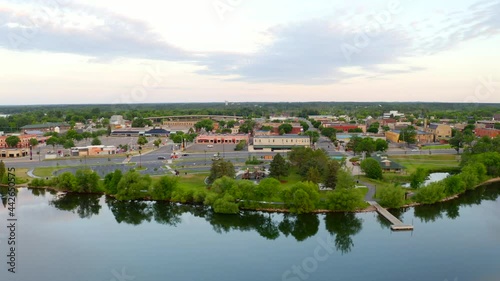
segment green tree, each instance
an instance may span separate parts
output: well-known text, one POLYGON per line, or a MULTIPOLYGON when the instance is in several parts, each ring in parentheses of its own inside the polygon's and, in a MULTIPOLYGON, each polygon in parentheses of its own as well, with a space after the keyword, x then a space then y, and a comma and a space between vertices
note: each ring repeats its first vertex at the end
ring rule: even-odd
POLYGON ((403 188, 394 186, 395 187, 382 187, 377 189, 377 197, 381 205, 388 208, 398 208, 404 205, 405 201, 405 191, 403 188))
POLYGON ((6 167, 4 162, 2 161, 4 160, 0 160, 0 182, 3 182, 3 179, 6 173, 6 167))
POLYGON ((328 188, 335 189, 335 188, 337 184, 337 177, 340 167, 340 163, 334 160, 329 160, 326 167, 324 174, 324 180, 323 182, 325 187, 328 188))
POLYGON ((143 136, 139 136, 137 142, 137 144, 142 146, 143 145, 147 144, 148 142, 147 138, 143 136))
POLYGON ((37 139, 35 138, 30 138, 29 141, 30 146, 31 146, 33 147, 38 145, 39 143, 37 139))
POLYGON ((17 147, 17 146, 21 140, 20 139, 18 136, 10 136, 6 138, 5 141, 9 148, 10 147, 17 147))
POLYGON ((74 141, 71 139, 65 139, 67 140, 63 143, 63 147, 66 149, 70 149, 69 148, 75 147, 74 141))
POLYGON ((147 196, 152 181, 150 175, 142 175, 136 171, 132 170, 126 173, 121 177, 120 181, 117 186, 117 192, 116 197, 120 200, 130 200, 143 198, 147 196))
POLYGON ((216 200, 215 201, 212 206, 215 213, 230 214, 235 214, 239 213, 239 208, 237 204, 236 205, 235 200, 231 195, 227 194, 223 197, 216 200))
POLYGON ((64 190, 72 191, 76 191, 77 189, 77 181, 75 176, 70 172, 65 172, 58 176, 56 181, 57 183, 57 188, 64 190))
POLYGON ((406 142, 408 146, 411 144, 415 144, 417 141, 417 132, 413 126, 409 126, 400 130, 399 140, 402 141, 406 142))
POLYGON ((98 146, 96 145, 100 145, 102 144, 101 140, 97 137, 95 138, 93 138, 91 144, 91 145, 98 146))
POLYGON ((376 134, 379 132, 380 123, 379 122, 375 122, 371 124, 370 123, 369 129, 368 127, 367 132, 371 133, 376 134))
POLYGON ((273 178, 268 178, 261 180, 254 190, 255 194, 258 199, 258 200, 271 201, 275 199, 279 193, 281 188, 280 189, 281 184, 279 181, 273 178))
POLYGON ((321 134, 326 137, 331 138, 336 136, 336 129, 331 127, 323 127, 325 128, 321 128, 321 134))
POLYGON ((52 145, 54 150, 56 144, 57 145, 59 142, 59 138, 54 136, 53 136, 51 137, 48 139, 47 138, 46 144, 48 145, 52 145))
POLYGON ((160 147, 158 146, 160 146, 162 142, 161 139, 156 139, 153 143, 154 146, 158 148, 160 147))
POLYGON ((290 206, 290 211, 298 214, 310 212, 314 210, 316 205, 319 201, 319 197, 318 186, 311 182, 299 182, 286 189, 282 193, 282 198, 286 204, 290 206))
POLYGON ((320 183, 322 181, 322 177, 317 167, 313 166, 308 169, 306 177, 306 180, 318 184, 316 183, 320 183))
POLYGON ((279 131, 283 131, 285 133, 283 134, 288 134, 292 131, 293 127, 292 125, 288 123, 283 123, 285 124, 281 124, 278 128, 279 131))
POLYGON ((231 177, 229 178, 234 178, 235 174, 235 172, 234 165, 229 161, 224 160, 223 158, 221 158, 213 160, 208 181, 209 183, 213 183, 215 180, 224 176, 231 177))
POLYGON ((174 177, 170 176, 162 176, 154 185, 153 184, 150 192, 153 200, 169 200, 171 197, 172 193, 178 186, 178 179, 174 177))
POLYGON ((372 158, 368 158, 362 161, 360 166, 362 170, 366 175, 368 177, 374 179, 382 179, 382 169, 378 161, 372 158))
MULTIPOLYGON (((462 132, 458 131, 456 131, 454 135, 449 141, 450 146, 456 150, 458 155, 460 152, 460 148, 462 148, 464 143, 464 136, 462 132)), ((453 130, 455 130, 454 128, 453 130)))
POLYGON ((310 138, 311 144, 315 144, 319 139, 320 136, 318 132, 316 131, 307 131, 303 134, 309 136, 310 138))
POLYGON ((275 178, 280 179, 281 176, 287 176, 289 172, 289 166, 285 159, 278 153, 274 157, 271 163, 270 164, 270 176, 275 178))
POLYGON ((419 203, 428 204, 432 204, 437 202, 445 198, 446 195, 445 190, 445 186, 443 182, 441 181, 437 181, 439 182, 433 182, 426 186, 421 188, 416 192, 414 196, 414 200, 419 203))
POLYGON ((236 151, 240 151, 244 149, 247 143, 246 140, 242 140, 235 146, 234 150, 236 151))
POLYGON ((153 125, 151 120, 142 118, 143 117, 137 117, 139 118, 135 118, 132 122, 132 127, 138 128, 142 128, 147 126, 151 126, 153 125))
POLYGON ((352 189, 340 188, 329 193, 327 198, 328 208, 335 211, 354 211, 364 206, 363 196, 362 192, 358 189, 352 189))
POLYGON ((115 171, 106 175, 104 181, 104 185, 105 191, 109 194, 116 194, 118 191, 117 186, 122 177, 122 173, 121 170, 117 169, 115 171))
POLYGON ((383 152, 388 150, 388 142, 385 140, 381 139, 377 139, 375 142, 376 151, 381 151, 383 152))
POLYGON ((197 131, 200 131, 203 127, 207 132, 211 132, 214 128, 214 123, 212 120, 208 119, 204 119, 200 121, 196 123, 195 123, 194 127, 195 127, 197 131))
POLYGON ((355 180, 351 172, 344 168, 339 168, 337 174, 337 180, 336 184, 335 189, 351 189, 355 187, 355 180))
POLYGON ((99 182, 100 178, 98 174, 95 172, 89 169, 78 169, 75 174, 77 191, 79 192, 86 193, 95 192, 99 191, 99 182))
POLYGON ((413 172, 410 176, 410 187, 414 189, 416 189, 420 187, 425 181, 427 177, 428 173, 426 169, 420 167, 418 168, 417 168, 415 172, 413 172))

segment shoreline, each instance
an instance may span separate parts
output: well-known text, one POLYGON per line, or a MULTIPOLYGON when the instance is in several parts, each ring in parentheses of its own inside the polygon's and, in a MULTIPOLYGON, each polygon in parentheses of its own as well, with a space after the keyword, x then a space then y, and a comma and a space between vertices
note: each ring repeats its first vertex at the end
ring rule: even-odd
MULTIPOLYGON (((366 207, 368 208, 351 211, 341 211, 322 209, 318 209, 306 214, 315 214, 338 213, 365 213, 376 212, 376 208, 373 206, 366 207)), ((27 185, 23 185, 21 186, 17 186, 17 188, 42 189, 51 191, 67 193, 78 194, 86 194, 103 195, 111 197, 116 199, 116 197, 112 195, 108 194, 104 192, 96 193, 80 193, 71 191, 59 190, 53 187, 45 186, 47 187, 31 187, 27 185)), ((385 208, 388 209, 397 209, 420 206, 427 205, 432 205, 444 202, 453 200, 458 198, 467 192, 463 192, 443 199, 437 202, 430 204, 426 204, 414 202, 414 203, 404 205, 398 208, 385 208)), ((239 208, 240 210, 247 211, 256 211, 272 213, 290 213, 290 209, 255 208, 257 209, 245 208, 239 208)), ((147 198, 136 199, 136 200, 149 201, 161 201, 165 202, 185 204, 190 205, 202 205, 204 204, 184 203, 174 201, 164 200, 154 200, 147 198)), ((480 184, 475 186, 474 189, 481 186, 486 185, 493 183, 500 182, 500 177, 496 177, 488 180, 480 184)))

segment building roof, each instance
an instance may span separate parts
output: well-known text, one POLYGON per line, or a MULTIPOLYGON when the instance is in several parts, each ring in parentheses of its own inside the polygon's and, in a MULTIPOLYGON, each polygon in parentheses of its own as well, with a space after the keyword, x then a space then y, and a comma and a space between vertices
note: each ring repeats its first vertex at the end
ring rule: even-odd
POLYGON ((47 123, 39 124, 34 124, 22 126, 21 129, 25 130, 28 129, 42 129, 56 127, 67 127, 70 125, 66 123, 54 122, 45 122, 47 123))
POLYGON ((152 129, 148 131, 146 131, 146 134, 168 134, 171 132, 169 131, 164 129, 160 129, 156 128, 157 129, 152 129))
POLYGON ((307 136, 298 135, 290 134, 287 134, 283 135, 274 135, 270 136, 264 135, 256 136, 253 138, 301 138, 308 139, 311 137, 307 136))
MULTIPOLYGON (((416 130, 417 134, 420 135, 429 135, 430 133, 424 131, 416 130)), ((399 134, 401 133, 401 130, 391 130, 391 131, 396 133, 399 134)))
POLYGON ((398 163, 391 160, 386 157, 382 156, 372 156, 373 159, 377 160, 382 168, 383 169, 392 169, 390 170, 399 169, 405 169, 405 167, 398 163), (388 165, 386 164, 389 163, 388 165))
POLYGON ((494 120, 496 121, 500 121, 500 114, 495 114, 493 117, 494 120))

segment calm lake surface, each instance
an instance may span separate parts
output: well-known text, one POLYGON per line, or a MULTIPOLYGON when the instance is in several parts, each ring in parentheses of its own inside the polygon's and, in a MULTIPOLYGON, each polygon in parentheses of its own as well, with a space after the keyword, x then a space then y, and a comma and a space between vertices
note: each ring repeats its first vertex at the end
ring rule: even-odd
MULTIPOLYGON (((45 281, 205 280, 209 281, 262 280, 378 280, 382 281, 407 280, 429 281, 500 280, 500 184, 495 184, 467 194, 456 200, 436 205, 392 211, 406 223, 414 223, 414 232, 391 232, 389 224, 375 213, 350 214, 306 215, 299 216, 256 212, 242 212, 238 215, 218 215, 203 207, 150 202, 120 202, 101 196, 52 194, 47 191, 19 189, 16 205, 16 274, 8 272, 7 258, 8 250, 8 205, 0 205, 0 280, 45 281)), ((0 193, 5 197, 7 191, 3 188, 0 193)))

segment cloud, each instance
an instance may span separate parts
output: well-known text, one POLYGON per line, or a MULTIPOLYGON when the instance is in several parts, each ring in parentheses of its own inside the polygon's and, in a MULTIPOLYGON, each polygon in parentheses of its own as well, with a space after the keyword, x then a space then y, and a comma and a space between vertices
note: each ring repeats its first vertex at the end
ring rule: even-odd
POLYGON ((143 22, 136 20, 101 9, 69 2, 60 4, 56 2, 42 1, 33 2, 27 1, 29 5, 20 5, 16 0, 13 4, 0 7, 0 47, 22 51, 43 51, 59 53, 70 53, 93 57, 97 60, 108 60, 124 57, 164 60, 186 60, 191 56, 184 51, 166 42, 159 35, 154 33, 148 25, 143 22))
POLYGON ((405 64, 404 59, 436 54, 454 48, 465 41, 498 34, 500 21, 500 1, 485 1, 476 3, 466 11, 456 11, 449 13, 440 12, 441 22, 433 22, 433 18, 424 18, 406 26, 392 22, 384 24, 369 16, 365 16, 363 22, 359 22, 360 15, 345 16, 341 21, 318 19, 279 26, 268 30, 269 36, 273 39, 272 43, 251 54, 219 53, 208 54, 200 63, 206 67, 198 73, 223 76, 230 80, 257 82, 308 84, 328 84, 354 77, 378 78, 388 75, 420 71, 425 69, 419 66, 405 64), (391 64, 399 67, 394 70, 387 70, 378 65, 391 64), (357 67, 361 70, 356 73, 343 71, 347 67, 357 67))
POLYGON ((403 33, 396 30, 383 31, 371 37, 366 37, 363 32, 346 31, 326 20, 312 20, 309 21, 276 27, 269 31, 273 39, 272 43, 253 54, 220 53, 208 55, 206 59, 201 61, 207 67, 199 73, 203 74, 236 76, 228 79, 256 82, 273 82, 311 84, 320 84, 329 83, 361 75, 341 71, 344 67, 367 66, 389 63, 397 63, 400 57, 408 56, 412 43, 403 33), (363 36, 367 41, 360 43, 363 36))

